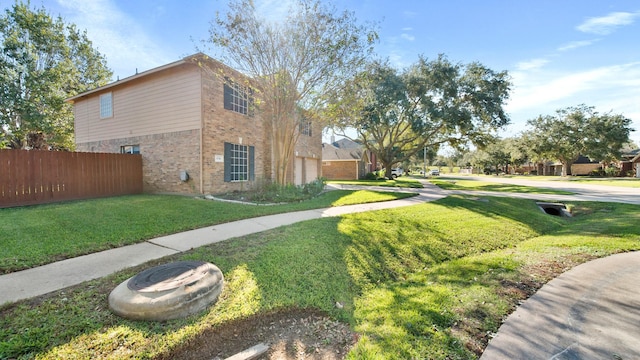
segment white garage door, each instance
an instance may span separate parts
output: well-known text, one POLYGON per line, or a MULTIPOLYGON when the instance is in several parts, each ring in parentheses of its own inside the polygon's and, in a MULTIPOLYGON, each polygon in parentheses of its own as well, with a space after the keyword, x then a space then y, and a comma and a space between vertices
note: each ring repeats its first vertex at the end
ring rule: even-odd
POLYGON ((318 159, 307 158, 305 159, 306 167, 306 177, 305 182, 308 183, 314 181, 318 176, 318 159))

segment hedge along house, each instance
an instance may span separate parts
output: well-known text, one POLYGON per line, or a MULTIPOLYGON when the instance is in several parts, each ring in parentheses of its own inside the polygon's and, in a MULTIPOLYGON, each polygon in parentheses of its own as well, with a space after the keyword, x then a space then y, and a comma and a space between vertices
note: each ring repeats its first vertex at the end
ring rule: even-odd
MULTIPOLYGON (((269 131, 259 113, 253 107, 255 92, 250 78, 203 54, 199 53, 175 62, 149 70, 67 99, 74 105, 76 147, 78 151, 117 153, 141 153, 143 161, 144 192, 181 193, 216 193, 253 188, 260 181, 270 181, 274 175, 272 146, 269 131)), ((302 132, 296 145, 296 158, 290 162, 290 182, 300 184, 315 180, 320 173, 321 131, 312 131, 308 124, 299 128, 302 132)))

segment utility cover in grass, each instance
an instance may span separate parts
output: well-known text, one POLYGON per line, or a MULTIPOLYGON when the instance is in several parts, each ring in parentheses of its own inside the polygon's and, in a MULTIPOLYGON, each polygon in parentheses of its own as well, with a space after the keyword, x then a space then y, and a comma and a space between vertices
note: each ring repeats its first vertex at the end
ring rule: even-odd
POLYGON ((147 320, 160 321, 181 318, 201 311, 216 302, 222 290, 224 281, 222 273, 219 268, 210 263, 199 261, 181 261, 166 264, 147 269, 119 284, 109 295, 109 307, 116 314, 123 317, 136 320, 147 320))

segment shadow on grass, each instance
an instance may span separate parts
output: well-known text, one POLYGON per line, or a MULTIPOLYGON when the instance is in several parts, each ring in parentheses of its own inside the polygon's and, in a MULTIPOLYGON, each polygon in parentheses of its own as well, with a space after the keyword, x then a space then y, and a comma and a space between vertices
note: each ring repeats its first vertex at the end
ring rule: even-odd
POLYGON ((0 354, 7 357, 23 357, 63 358, 70 354, 87 358, 105 357, 120 351, 123 358, 152 357, 203 333, 203 329, 224 324, 231 320, 285 308, 313 308, 350 323, 367 338, 358 344, 353 354, 375 354, 382 358, 475 358, 486 341, 487 331, 496 331, 501 318, 514 305, 495 292, 501 280, 517 282, 520 266, 506 250, 541 234, 554 234, 569 230, 586 233, 613 231, 624 236, 640 233, 637 207, 620 205, 610 206, 586 203, 575 204, 579 216, 569 219, 548 216, 538 209, 533 201, 503 198, 478 198, 454 196, 431 203, 399 209, 379 211, 309 221, 196 249, 179 256, 166 258, 44 297, 4 308, 0 314, 0 354), (218 304, 203 313, 185 319, 159 323, 134 322, 118 318, 108 311, 106 296, 117 284, 145 268, 174 260, 200 260, 212 262, 223 270, 227 284, 218 304))

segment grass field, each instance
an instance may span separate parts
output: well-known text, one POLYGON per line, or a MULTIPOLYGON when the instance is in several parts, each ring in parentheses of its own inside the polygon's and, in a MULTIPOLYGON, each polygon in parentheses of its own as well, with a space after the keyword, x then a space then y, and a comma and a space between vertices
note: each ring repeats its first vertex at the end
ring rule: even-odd
POLYGON ((15 208, 0 209, 0 231, 2 235, 0 251, 0 274, 19 270, 85 254, 136 243, 159 236, 242 219, 279 213, 362 203, 385 201, 408 197, 415 194, 362 191, 330 191, 308 201, 272 206, 258 206, 212 201, 192 197, 161 195, 138 195, 15 208))
MULTIPOLYGON (((610 186, 629 187, 640 188, 640 178, 631 178, 627 177, 621 178, 603 178, 579 176, 564 177, 558 176, 539 176, 531 175, 533 176, 515 175, 501 175, 501 177, 508 178, 529 180, 536 181, 557 181, 576 182, 588 184, 610 186)), ((496 175, 482 175, 474 174, 468 176, 483 177, 489 180, 496 175)), ((455 174, 459 176, 463 174, 455 174)))
POLYGON ((328 184, 338 184, 351 185, 370 186, 394 187, 403 188, 423 188, 422 184, 417 180, 409 177, 400 177, 393 180, 337 180, 327 181, 328 184))
POLYGON ((529 193, 536 194, 547 194, 568 195, 572 195, 572 192, 553 189, 501 183, 495 183, 488 181, 482 181, 471 179, 448 178, 444 177, 443 178, 431 179, 430 182, 445 190, 459 190, 482 191, 507 192, 529 193))
POLYGON ((121 319, 108 311, 106 297, 117 284, 155 262, 38 298, 0 308, 0 358, 34 358, 151 359, 189 341, 208 328, 223 326, 234 319, 250 317, 280 309, 299 308, 318 309, 351 326, 360 336, 348 359, 396 359, 400 358, 473 359, 478 357, 491 334, 496 332, 503 318, 525 297, 521 285, 537 287, 558 273, 586 260, 614 253, 640 249, 640 213, 638 206, 606 203, 568 203, 575 217, 563 218, 546 215, 537 208, 534 201, 488 197, 481 201, 461 196, 453 196, 433 202, 408 207, 313 220, 200 248, 161 261, 188 259, 209 261, 221 267, 227 283, 218 303, 202 313, 184 319, 164 322, 138 322, 121 319), (345 304, 340 309, 334 305, 337 301, 345 304))

